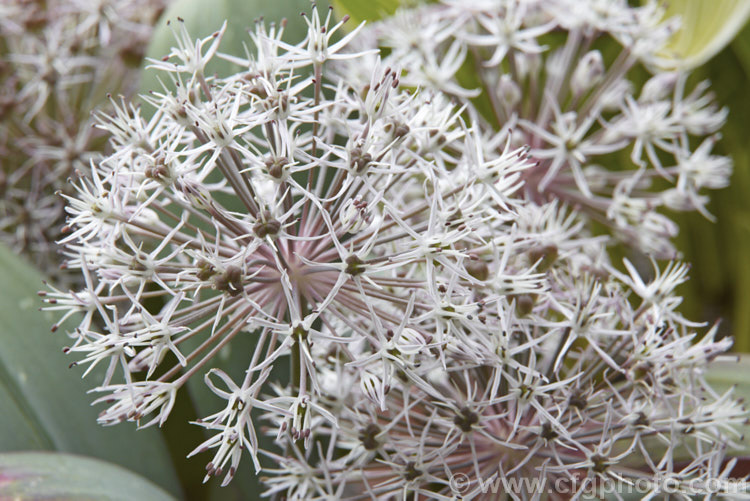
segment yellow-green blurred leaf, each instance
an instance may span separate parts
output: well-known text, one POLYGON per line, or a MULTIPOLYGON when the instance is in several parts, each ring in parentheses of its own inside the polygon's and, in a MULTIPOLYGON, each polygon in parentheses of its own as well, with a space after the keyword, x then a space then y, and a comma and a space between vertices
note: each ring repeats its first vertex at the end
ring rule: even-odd
POLYGON ((350 26, 355 26, 363 21, 373 22, 393 14, 400 7, 412 7, 422 3, 428 3, 424 0, 333 0, 333 4, 336 11, 339 16, 349 15, 353 22, 350 26))
POLYGON ((692 68, 702 65, 729 44, 746 22, 750 14, 750 0, 663 0, 666 10, 665 18, 679 16, 681 20, 681 26, 665 49, 663 54, 668 61, 667 65, 677 68, 692 68))

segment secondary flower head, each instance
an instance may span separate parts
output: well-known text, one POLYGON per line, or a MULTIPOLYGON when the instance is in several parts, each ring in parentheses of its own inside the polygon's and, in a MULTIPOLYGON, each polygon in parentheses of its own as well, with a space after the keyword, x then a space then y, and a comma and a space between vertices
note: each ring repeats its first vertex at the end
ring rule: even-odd
MULTIPOLYGON (((514 144, 528 145, 536 165, 524 173, 523 197, 540 203, 551 200, 565 201, 596 223, 608 226, 612 234, 647 254, 672 259, 678 255, 670 241, 679 229, 663 212, 667 210, 697 210, 708 217, 705 190, 726 187, 731 169, 731 160, 710 153, 727 113, 713 103, 706 81, 690 89, 686 73, 661 71, 663 48, 677 27, 677 19, 664 19, 664 11, 656 1, 632 8, 626 1, 568 1, 511 0, 494 2, 464 2, 446 1, 403 12, 375 24, 355 41, 357 48, 386 47, 389 52, 383 63, 403 68, 402 85, 439 90, 461 103, 473 103, 477 108, 476 125, 489 129, 512 128, 514 144), (643 78, 644 70, 652 73, 651 78, 643 78)), ((360 75, 363 81, 367 79, 366 65, 354 64, 341 70, 342 75, 360 75)))
POLYGON ((69 281, 74 279, 61 272, 58 248, 55 243, 65 219, 64 202, 55 192, 68 189, 67 179, 79 171, 86 172, 91 160, 98 157, 106 142, 101 131, 93 127, 95 121, 91 114, 94 108, 105 103, 107 92, 132 95, 136 88, 140 63, 155 20, 167 2, 146 0, 51 0, 45 1, 7 0, 0 5, 0 150, 0 238, 17 252, 24 253, 54 279, 69 281))
MULTIPOLYGON (((231 481, 244 454, 260 469, 261 451, 278 465, 266 479, 269 490, 296 499, 405 496, 452 497, 450 475, 470 475, 472 489, 493 475, 633 478, 635 471, 655 480, 664 473, 688 479, 718 477, 722 458, 746 412, 729 394, 717 395, 701 379, 706 362, 728 348, 730 341, 694 334, 695 326, 675 312, 674 286, 684 279, 685 267, 672 265, 650 282, 628 263, 624 272, 611 265, 604 248, 610 237, 592 237, 584 211, 527 188, 540 165, 520 120, 495 128, 483 118, 472 98, 480 93, 444 78, 445 87, 417 84, 408 60, 379 60, 372 45, 353 52, 347 46, 361 28, 334 44, 328 24, 313 10, 307 37, 295 46, 281 41, 284 28, 257 26, 252 38, 257 48, 248 59, 222 55, 217 49, 222 31, 192 44, 186 34, 168 60, 153 63, 172 83, 145 99, 156 111, 149 120, 125 101, 100 125, 112 135, 113 154, 91 167, 91 176, 76 181, 77 194, 68 197, 69 233, 64 240, 69 267, 81 269, 87 286, 81 291, 44 293, 50 309, 85 313, 69 348, 85 366, 108 365, 97 402, 108 405, 99 418, 104 425, 132 419, 144 426, 165 421, 187 380, 199 374, 226 407, 195 422, 212 433, 192 454, 213 452, 206 474, 231 481), (235 380, 212 364, 223 349, 244 339, 253 341, 243 378, 235 380), (242 66, 238 74, 211 78, 200 69, 216 54, 242 66), (262 413, 281 449, 262 450, 255 410, 262 413), (290 384, 280 385, 271 369, 284 359, 292 363, 290 384)), ((530 40, 555 27, 548 15, 544 29, 530 27, 500 59, 534 45, 530 40)), ((441 65, 453 71, 468 49, 454 41, 441 65)), ((461 22, 447 21, 425 28, 452 37, 461 22)), ((583 185, 573 181, 565 189, 586 199, 583 185)), ((516 29, 524 29, 525 14, 519 11, 516 29)))

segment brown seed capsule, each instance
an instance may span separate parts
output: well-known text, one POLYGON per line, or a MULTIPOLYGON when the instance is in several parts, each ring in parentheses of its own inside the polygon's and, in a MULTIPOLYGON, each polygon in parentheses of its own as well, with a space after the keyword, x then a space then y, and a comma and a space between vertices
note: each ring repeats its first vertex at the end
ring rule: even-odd
POLYGON ((552 427, 550 423, 546 422, 543 423, 541 428, 540 437, 547 441, 555 440, 559 435, 552 427))
POLYGON ((363 272, 365 268, 364 263, 358 256, 354 255, 349 255, 345 261, 347 265, 345 269, 346 273, 354 276, 358 275, 363 272))
POLYGON ((289 163, 286 157, 280 157, 276 158, 267 160, 265 164, 268 170, 270 176, 276 179, 281 179, 283 176, 285 170, 285 166, 289 163))
POLYGON ((256 222, 253 226, 253 230, 258 238, 264 238, 267 236, 273 236, 277 235, 282 225, 277 220, 273 219, 269 211, 264 211, 262 217, 256 221, 256 222))
POLYGON ((359 440, 361 441, 366 450, 376 450, 380 446, 380 442, 377 437, 377 436, 381 431, 380 427, 374 423, 369 423, 365 428, 361 429, 358 435, 359 440))
POLYGON ((467 433, 471 431, 473 426, 479 422, 479 416, 467 406, 465 406, 459 410, 459 411, 454 417, 453 422, 462 432, 467 433))
POLYGON ((364 173, 372 161, 372 156, 368 153, 364 152, 360 147, 356 147, 351 150, 350 155, 350 166, 356 173, 360 174, 364 173))
POLYGON ((588 401, 581 391, 576 390, 571 393, 569 397, 568 402, 570 406, 582 410, 587 407, 588 401))
POLYGON ((205 281, 209 279, 217 273, 215 267, 205 260, 201 260, 197 265, 199 271, 196 275, 199 280, 205 281))
POLYGON ((534 264, 538 262, 537 271, 547 271, 558 258, 558 249, 556 245, 551 244, 539 247, 535 247, 529 250, 530 261, 534 264))
POLYGON ((242 273, 240 268, 231 264, 223 273, 214 277, 214 287, 218 290, 226 292, 232 296, 237 296, 243 291, 242 278, 242 273))
POLYGON ((464 266, 468 274, 474 278, 478 280, 483 282, 487 280, 489 276, 489 268, 486 262, 480 258, 473 257, 466 261, 464 266))
POLYGON ((416 467, 416 462, 410 461, 405 465, 404 470, 404 478, 408 481, 412 481, 422 476, 423 472, 416 467))
POLYGON ((591 456, 590 460, 591 460, 593 464, 590 469, 596 473, 603 473, 607 470, 608 466, 607 459, 602 456, 598 454, 594 454, 596 455, 591 456))
POLYGON ((533 295, 529 294, 520 294, 515 296, 516 304, 516 309, 517 313, 520 317, 524 317, 528 315, 532 312, 535 303, 535 299, 533 295))

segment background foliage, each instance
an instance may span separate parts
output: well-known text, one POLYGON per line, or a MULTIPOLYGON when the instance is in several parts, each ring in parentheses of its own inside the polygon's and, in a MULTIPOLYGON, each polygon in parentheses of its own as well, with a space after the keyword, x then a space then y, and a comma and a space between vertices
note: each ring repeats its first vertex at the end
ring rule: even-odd
POLYGON ((735 337, 735 351, 750 352, 750 196, 750 135, 747 130, 750 109, 750 24, 743 29, 732 43, 696 72, 701 77, 710 79, 718 101, 729 109, 729 118, 723 130, 723 138, 717 146, 716 152, 731 156, 734 161, 734 170, 730 186, 713 194, 709 209, 716 217, 716 223, 709 221, 697 214, 683 215, 677 218, 681 231, 676 245, 683 250, 685 260, 692 263, 691 280, 683 285, 684 302, 683 313, 695 319, 712 322, 721 319, 721 332, 735 337))

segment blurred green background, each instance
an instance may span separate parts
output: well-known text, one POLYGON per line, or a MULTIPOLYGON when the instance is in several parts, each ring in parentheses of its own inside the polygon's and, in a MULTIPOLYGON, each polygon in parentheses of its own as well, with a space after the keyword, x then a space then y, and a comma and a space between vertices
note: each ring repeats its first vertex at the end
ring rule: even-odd
POLYGON ((716 152, 733 157, 734 170, 729 188, 711 194, 710 212, 718 219, 714 223, 697 214, 682 214, 675 217, 681 228, 676 244, 683 252, 685 261, 692 263, 691 280, 682 286, 681 291, 685 298, 681 312, 692 319, 712 322, 721 319, 720 332, 735 337, 735 351, 750 352, 750 49, 750 25, 747 25, 730 44, 706 64, 695 71, 697 77, 710 79, 718 102, 729 109, 728 121, 722 131, 723 138, 717 146, 716 152))

